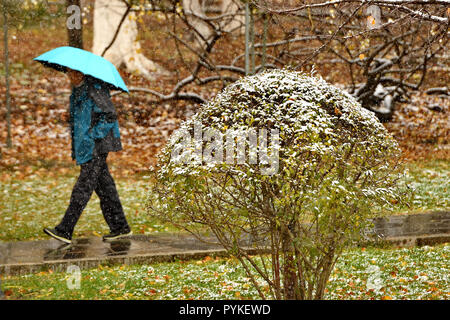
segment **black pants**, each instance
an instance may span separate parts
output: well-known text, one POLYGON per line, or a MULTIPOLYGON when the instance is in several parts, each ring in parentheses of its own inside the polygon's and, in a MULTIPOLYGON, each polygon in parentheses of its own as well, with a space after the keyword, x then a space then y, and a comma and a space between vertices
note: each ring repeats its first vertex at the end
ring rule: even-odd
POLYGON ((55 228, 59 231, 71 237, 77 222, 88 202, 94 190, 100 198, 100 206, 104 217, 112 233, 124 230, 129 230, 129 226, 126 220, 114 181, 110 173, 106 162, 107 154, 100 154, 88 162, 81 165, 81 170, 77 181, 73 189, 69 206, 60 224, 55 228))

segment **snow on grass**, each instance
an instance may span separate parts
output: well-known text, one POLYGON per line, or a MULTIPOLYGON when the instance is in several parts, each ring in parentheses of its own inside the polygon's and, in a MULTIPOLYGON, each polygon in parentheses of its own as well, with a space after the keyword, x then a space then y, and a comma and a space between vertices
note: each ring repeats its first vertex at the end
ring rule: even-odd
MULTIPOLYGON (((71 290, 66 287, 70 274, 61 273, 43 272, 37 274, 2 278, 3 290, 9 293, 8 298, 37 299, 161 299, 165 300, 186 299, 259 299, 258 295, 236 259, 207 257, 203 260, 145 265, 102 266, 81 272, 81 288, 71 290)), ((346 251, 338 262, 334 269, 327 287, 325 299, 450 299, 449 264, 450 244, 431 247, 421 247, 397 249, 363 248, 356 248, 346 251)))

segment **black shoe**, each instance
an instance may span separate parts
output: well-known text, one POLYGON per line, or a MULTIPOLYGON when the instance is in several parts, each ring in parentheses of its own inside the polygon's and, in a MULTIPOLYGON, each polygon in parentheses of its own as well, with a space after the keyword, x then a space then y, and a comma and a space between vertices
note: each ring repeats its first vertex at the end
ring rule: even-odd
POLYGON ((64 234, 56 230, 57 229, 44 228, 44 232, 54 238, 65 243, 70 244, 72 243, 71 238, 71 237, 64 234))
POLYGON ((112 232, 109 234, 103 236, 103 241, 108 241, 114 240, 125 237, 129 236, 133 233, 132 232, 130 229, 127 229, 119 231, 115 232, 112 232))

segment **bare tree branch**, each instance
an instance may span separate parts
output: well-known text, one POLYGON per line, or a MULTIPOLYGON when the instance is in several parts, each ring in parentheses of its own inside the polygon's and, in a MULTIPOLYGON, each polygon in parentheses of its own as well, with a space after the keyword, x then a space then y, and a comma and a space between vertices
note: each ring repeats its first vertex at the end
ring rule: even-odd
POLYGON ((108 46, 104 49, 101 55, 103 57, 106 53, 112 46, 116 40, 120 31, 121 27, 129 13, 131 9, 131 5, 125 0, 122 0, 122 1, 127 7, 127 8, 122 17, 120 21, 113 37, 111 41, 108 46))

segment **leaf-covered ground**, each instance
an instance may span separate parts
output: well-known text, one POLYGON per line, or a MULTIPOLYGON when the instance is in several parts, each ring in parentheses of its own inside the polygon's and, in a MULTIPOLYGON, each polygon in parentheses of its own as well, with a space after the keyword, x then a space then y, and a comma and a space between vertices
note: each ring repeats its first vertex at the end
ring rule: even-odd
MULTIPOLYGON (((141 265, 103 266, 93 269, 81 271, 81 277, 79 290, 74 286, 73 273, 55 273, 47 271, 18 277, 2 277, 2 285, 8 299, 183 299, 259 299, 259 296, 236 259, 230 259, 206 257, 202 260, 195 261, 141 265)), ((450 251, 450 244, 433 247, 422 247, 397 249, 357 248, 346 251, 336 265, 328 284, 325 298, 342 300, 353 299, 404 299, 408 300, 419 299, 450 299, 450 266, 448 262, 450 251)))

